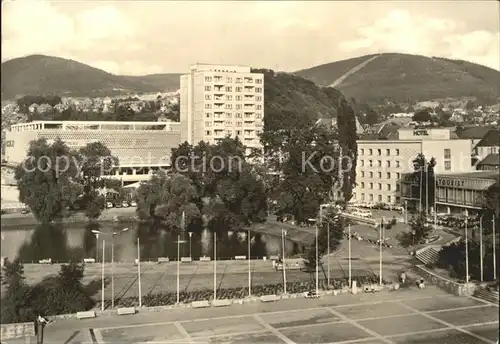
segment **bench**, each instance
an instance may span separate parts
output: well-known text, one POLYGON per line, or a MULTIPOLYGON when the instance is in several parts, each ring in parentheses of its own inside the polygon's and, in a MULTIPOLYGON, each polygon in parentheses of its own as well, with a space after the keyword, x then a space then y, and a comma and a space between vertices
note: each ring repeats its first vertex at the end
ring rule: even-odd
POLYGON ((95 261, 95 258, 84 258, 84 263, 95 263, 96 259, 95 261))
POLYGON ((95 311, 86 311, 82 312, 77 312, 76 317, 79 319, 95 318, 96 316, 96 315, 95 311))
POLYGON ((275 261, 279 259, 280 258, 276 255, 273 255, 268 258, 271 260, 275 260, 275 261))
POLYGON ((235 256, 234 259, 237 260, 246 260, 247 257, 245 255, 241 255, 239 256, 235 256))
POLYGON ((117 315, 129 315, 137 313, 135 307, 126 307, 124 308, 118 308, 117 311, 117 315))
POLYGON ((160 263, 169 262, 169 258, 167 257, 158 257, 158 263, 160 263))
POLYGON ((194 308, 206 308, 210 307, 210 305, 208 301, 193 301, 191 305, 194 308))
POLYGON ((280 300, 280 297, 276 295, 263 295, 265 296, 261 296, 260 300, 262 301, 260 302, 274 302, 280 300))
POLYGON ((50 257, 49 259, 45 259, 39 260, 39 264, 52 264, 52 261, 50 257))
POLYGON ((192 262, 192 258, 190 257, 182 257, 181 259, 181 263, 188 263, 192 262))
POLYGON ((382 288, 380 286, 376 285, 372 284, 374 285, 364 285, 363 287, 363 291, 366 293, 370 292, 373 293, 380 291, 382 288))
POLYGON ((231 300, 227 299, 222 299, 224 300, 214 300, 212 304, 216 307, 223 307, 230 306, 232 304, 231 300))
POLYGON ((211 258, 209 257, 203 256, 205 257, 200 257, 200 259, 198 260, 205 262, 211 261, 211 258))

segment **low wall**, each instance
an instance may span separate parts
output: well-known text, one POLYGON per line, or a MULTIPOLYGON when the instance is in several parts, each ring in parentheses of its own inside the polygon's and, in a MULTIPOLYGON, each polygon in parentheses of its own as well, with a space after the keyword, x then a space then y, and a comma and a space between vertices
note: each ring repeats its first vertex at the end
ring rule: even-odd
POLYGON ((25 337, 34 336, 35 335, 34 326, 34 322, 27 322, 29 323, 1 324, 1 332, 0 337, 2 341, 12 339, 25 337))
POLYGON ((467 283, 463 284, 448 279, 435 273, 421 265, 417 265, 416 268, 419 274, 422 275, 425 281, 433 284, 448 292, 458 296, 463 296, 467 297, 473 295, 476 289, 476 285, 472 283, 467 283))

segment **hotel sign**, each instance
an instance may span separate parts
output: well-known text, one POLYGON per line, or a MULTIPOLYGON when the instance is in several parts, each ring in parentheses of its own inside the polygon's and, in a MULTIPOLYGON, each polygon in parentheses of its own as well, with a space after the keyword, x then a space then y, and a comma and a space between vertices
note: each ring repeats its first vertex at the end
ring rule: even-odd
POLYGON ((413 133, 414 136, 429 136, 429 134, 427 130, 425 129, 417 129, 419 130, 414 130, 413 133))

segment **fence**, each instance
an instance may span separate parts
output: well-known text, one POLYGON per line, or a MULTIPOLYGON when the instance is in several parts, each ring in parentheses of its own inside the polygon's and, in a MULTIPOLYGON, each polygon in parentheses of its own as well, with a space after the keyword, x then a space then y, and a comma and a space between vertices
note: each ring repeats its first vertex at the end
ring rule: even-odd
POLYGON ((464 284, 452 281, 447 279, 432 272, 423 266, 418 264, 416 267, 419 273, 423 276, 425 280, 443 289, 448 292, 458 296, 471 296, 474 294, 476 286, 472 283, 466 283, 464 284))
POLYGON ((27 323, 3 324, 1 326, 1 333, 0 337, 2 341, 12 339, 24 337, 35 336, 34 324, 32 321, 27 323))

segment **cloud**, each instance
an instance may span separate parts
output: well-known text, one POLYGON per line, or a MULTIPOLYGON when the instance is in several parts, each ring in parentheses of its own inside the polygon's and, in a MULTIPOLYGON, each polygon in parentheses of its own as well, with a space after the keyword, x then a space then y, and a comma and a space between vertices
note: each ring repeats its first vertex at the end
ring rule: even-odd
POLYGON ((374 21, 370 24, 357 30, 357 38, 339 43, 339 48, 346 52, 359 54, 385 52, 395 52, 415 54, 430 56, 441 56, 466 60, 482 64, 500 70, 500 35, 484 30, 466 31, 465 23, 445 18, 438 18, 419 15, 413 15, 407 10, 392 10, 383 17, 374 21))
POLYGON ((113 73, 142 74, 161 72, 186 72, 189 65, 197 62, 238 64, 292 71, 362 55, 383 52, 399 52, 464 59, 499 68, 498 62, 498 5, 484 2, 398 2, 399 10, 394 10, 394 2, 269 1, 83 1, 3 0, 2 5, 2 59, 8 59, 37 53, 69 58, 101 68, 113 73))
POLYGON ((12 58, 34 53, 45 54, 51 54, 63 57, 71 57, 70 52, 100 48, 106 43, 113 42, 113 44, 127 42, 133 34, 134 28, 131 22, 127 21, 116 8, 108 6, 100 6, 77 13, 65 13, 57 9, 50 2, 41 0, 17 0, 15 1, 3 1, 2 6, 2 30, 3 58, 12 58))
POLYGON ((122 75, 141 75, 162 73, 164 71, 164 67, 159 65, 151 65, 141 61, 127 61, 123 63, 118 63, 114 61, 106 60, 99 60, 97 61, 91 61, 88 63, 94 67, 99 68, 113 74, 122 75))

